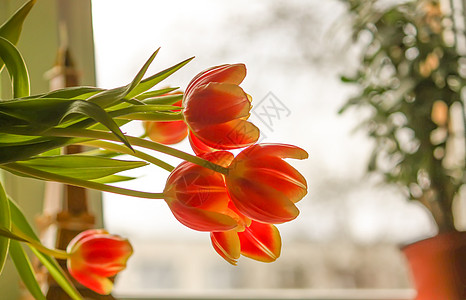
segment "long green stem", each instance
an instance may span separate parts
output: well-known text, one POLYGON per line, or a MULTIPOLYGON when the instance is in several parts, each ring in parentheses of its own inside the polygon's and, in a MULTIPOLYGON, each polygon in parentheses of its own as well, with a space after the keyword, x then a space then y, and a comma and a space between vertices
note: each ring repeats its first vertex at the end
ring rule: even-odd
POLYGON ((79 144, 96 147, 118 152, 134 156, 141 159, 158 166, 170 172, 175 168, 171 165, 163 161, 141 151, 136 150, 132 151, 128 148, 124 146, 117 144, 112 143, 99 140, 90 141, 79 143, 79 144))
MULTIPOLYGON (((160 152, 191 162, 226 175, 228 174, 228 168, 226 168, 196 156, 192 155, 171 147, 136 137, 128 136, 124 135, 132 146, 138 146, 160 152)), ((69 137, 77 137, 112 141, 119 142, 121 141, 110 132, 106 132, 95 130, 71 128, 52 128, 42 133, 42 135, 46 136, 69 137)))
POLYGON ((33 177, 44 180, 54 181, 77 186, 108 192, 142 198, 155 199, 164 199, 164 193, 153 193, 131 190, 108 185, 96 182, 79 179, 56 174, 39 170, 15 163, 9 163, 1 166, 1 168, 13 173, 19 173, 24 175, 33 177))
POLYGON ((58 259, 65 259, 65 260, 69 258, 69 254, 65 251, 58 249, 52 249, 48 248, 42 244, 40 242, 30 238, 30 237, 25 234, 18 228, 14 225, 12 227, 11 233, 22 240, 38 250, 43 253, 54 257, 58 259))

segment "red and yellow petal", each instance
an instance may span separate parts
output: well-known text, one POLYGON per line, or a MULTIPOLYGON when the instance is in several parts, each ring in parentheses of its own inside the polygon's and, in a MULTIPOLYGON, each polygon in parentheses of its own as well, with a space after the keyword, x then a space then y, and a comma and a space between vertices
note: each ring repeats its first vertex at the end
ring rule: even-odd
POLYGON ((177 202, 174 202, 170 207, 173 214, 178 221, 184 225, 194 230, 201 231, 225 231, 235 229, 238 225, 237 220, 230 216, 226 214, 228 212, 221 212, 209 211, 201 209, 191 207, 183 206, 177 202))
POLYGON ((299 214, 299 210, 289 198, 283 193, 266 185, 261 184, 253 181, 255 178, 248 180, 244 178, 233 180, 227 176, 226 181, 228 187, 228 191, 233 202, 241 213, 254 220, 266 223, 278 224, 290 221, 296 218, 299 214))
POLYGON ((190 131, 188 137, 191 147, 196 155, 200 155, 216 151, 217 150, 213 148, 208 146, 204 143, 194 134, 190 131))
POLYGON ((224 123, 235 119, 247 117, 251 108, 251 105, 247 95, 238 85, 223 83, 215 83, 215 82, 196 88, 187 101, 183 112, 186 122, 191 129, 195 131, 211 125, 224 123))
POLYGON ((147 135, 152 141, 166 145, 170 145, 178 143, 182 141, 188 134, 188 128, 185 122, 181 120, 176 121, 159 122, 153 121, 147 121, 143 123, 147 135))
POLYGON ((68 268, 72 277, 78 281, 79 283, 88 288, 99 294, 106 295, 110 294, 112 290, 113 286, 113 282, 106 277, 96 275, 85 269, 77 270, 73 268, 68 268))
POLYGON ((121 267, 120 271, 124 269, 126 265, 126 262, 133 252, 132 247, 128 240, 116 236, 102 235, 96 235, 96 236, 83 239, 79 251, 80 259, 84 260, 87 265, 99 266, 100 268, 105 270, 107 265, 112 266, 113 270, 116 265, 122 266, 121 267))
POLYGON ((243 64, 226 64, 214 67, 213 67, 202 72, 195 76, 188 85, 185 94, 185 96, 191 93, 192 90, 198 86, 206 84, 210 82, 222 82, 234 84, 239 85, 244 79, 246 75, 246 66, 243 64))
POLYGON ((260 133, 259 129, 254 124, 242 119, 237 119, 226 123, 209 126, 195 132, 194 133, 203 143, 210 147, 218 149, 235 149, 248 146, 254 143, 259 139, 260 133))
POLYGON ((212 245, 216 252, 228 262, 233 265, 237 265, 237 260, 239 259, 241 250, 239 237, 236 231, 228 231, 224 232, 211 232, 210 236, 211 238, 212 245))
POLYGON ((255 178, 262 184, 269 186, 274 189, 278 190, 285 194, 290 200, 295 203, 302 199, 307 193, 307 183, 305 178, 299 172, 286 162, 278 157, 268 157, 261 159, 249 160, 243 164, 245 166, 236 166, 243 169, 242 177, 251 178, 255 178))
POLYGON ((253 221, 249 227, 243 232, 239 232, 238 235, 241 246, 241 254, 252 259, 263 262, 273 262, 281 255, 281 238, 278 230, 274 225, 261 223, 253 221))
POLYGON ((102 229, 91 229, 83 231, 74 237, 69 243, 67 247, 67 251, 68 253, 72 253, 80 241, 88 237, 103 234, 108 234, 108 232, 106 230, 102 229))
POLYGON ((275 156, 283 158, 304 159, 308 158, 308 153, 303 149, 299 147, 293 145, 283 144, 257 144, 251 146, 244 150, 238 155, 238 159, 254 159, 255 157, 268 156, 275 156))
MULTIPOLYGON (((230 165, 234 158, 233 154, 227 151, 216 151, 208 153, 199 156, 221 166, 226 167, 230 165)), ((220 177, 223 179, 223 176, 220 177)))

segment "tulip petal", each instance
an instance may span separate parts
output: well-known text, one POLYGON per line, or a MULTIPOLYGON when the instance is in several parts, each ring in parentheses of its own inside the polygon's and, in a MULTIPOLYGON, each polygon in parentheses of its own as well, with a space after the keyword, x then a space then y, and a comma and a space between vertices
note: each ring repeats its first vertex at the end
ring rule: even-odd
POLYGON ((99 276, 89 272, 85 269, 79 270, 79 271, 69 267, 68 268, 73 278, 77 280, 79 283, 88 288, 99 294, 106 295, 110 294, 113 287, 113 284, 111 280, 105 277, 99 276))
POLYGON ((103 235, 95 235, 93 236, 89 236, 81 240, 80 248, 78 252, 81 260, 85 262, 86 267, 94 274, 105 277, 110 277, 125 269, 128 258, 132 255, 133 251, 131 244, 128 241, 117 236, 103 235))
POLYGON ((193 134, 190 130, 188 137, 191 147, 196 155, 200 155, 216 151, 217 150, 213 148, 208 146, 204 143, 198 138, 197 138, 195 134, 193 134))
POLYGON ((255 260, 265 262, 273 262, 280 256, 281 250, 281 238, 278 230, 274 225, 261 223, 253 221, 249 227, 243 232, 239 232, 238 236, 240 240, 241 248, 241 254, 255 260))
POLYGON ((169 121, 163 122, 149 121, 143 122, 144 127, 147 135, 152 141, 166 145, 170 145, 178 143, 182 141, 188 134, 188 128, 185 122, 181 120, 175 121, 169 121))
POLYGON ((250 160, 258 156, 277 156, 282 158, 305 159, 309 156, 307 152, 303 149, 299 147, 293 145, 283 144, 257 144, 251 146, 244 150, 238 155, 238 159, 243 159, 243 157, 248 157, 250 160))
POLYGON ((210 236, 211 238, 212 245, 216 252, 228 262, 233 265, 236 265, 238 260, 240 256, 240 241, 238 235, 235 231, 228 231, 224 232, 211 232, 210 236))
POLYGON ((235 149, 248 146, 254 143, 259 139, 260 133, 259 129, 254 124, 242 119, 232 120, 232 121, 207 127, 195 133, 199 139, 205 144, 210 147, 218 149, 235 149))
POLYGON ((256 178, 249 180, 245 178, 241 178, 233 180, 227 177, 226 181, 231 199, 239 211, 251 219, 266 223, 278 224, 290 221, 296 218, 299 214, 299 210, 294 204, 285 194, 266 185, 254 181, 256 178))
MULTIPOLYGON (((218 151, 218 150, 213 152, 204 154, 199 156, 210 161, 216 164, 220 165, 224 167, 228 167, 230 165, 234 158, 233 154, 227 151, 218 151)), ((223 179, 222 175, 220 177, 223 179)))
POLYGON ((194 90, 187 103, 183 112, 187 123, 193 131, 196 131, 210 125, 224 123, 239 118, 248 117, 251 105, 247 95, 242 88, 237 85, 222 83, 210 83, 199 87, 194 90))
POLYGON ((213 67, 202 72, 195 76, 188 85, 186 89, 185 96, 191 93, 193 89, 201 85, 211 82, 222 82, 234 84, 239 85, 244 79, 246 75, 246 66, 243 64, 227 64, 213 67))
POLYGON ((287 195, 290 200, 295 203, 302 199, 307 193, 307 183, 305 177, 289 164, 278 157, 269 156, 271 157, 263 157, 260 159, 249 160, 245 163, 243 176, 249 178, 259 178, 260 182, 272 188, 280 191, 287 195))
POLYGON ((89 229, 81 232, 72 239, 69 243, 67 247, 67 251, 68 253, 72 253, 79 241, 80 241, 88 237, 103 234, 108 234, 108 232, 104 229, 89 229))
POLYGON ((194 230, 201 231, 225 231, 233 229, 237 227, 238 225, 236 220, 227 214, 229 212, 222 213, 204 210, 192 207, 182 206, 178 202, 174 202, 170 207, 171 211, 177 220, 184 225, 194 230))

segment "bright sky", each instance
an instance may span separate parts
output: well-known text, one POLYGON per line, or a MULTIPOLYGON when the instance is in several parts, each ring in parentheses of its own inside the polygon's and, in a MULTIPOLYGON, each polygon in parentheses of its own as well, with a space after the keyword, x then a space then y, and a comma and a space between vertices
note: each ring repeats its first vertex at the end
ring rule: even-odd
MULTIPOLYGON (((299 205, 302 215, 290 224, 280 226, 280 230, 291 236, 303 236, 317 240, 348 235, 361 241, 371 242, 383 239, 405 241, 431 232, 433 228, 426 215, 418 206, 406 203, 394 189, 375 188, 364 175, 370 145, 361 132, 354 134, 352 130, 360 116, 354 113, 338 116, 337 111, 353 89, 340 83, 338 76, 356 53, 343 46, 342 38, 329 27, 343 9, 336 1, 215 1, 93 0, 93 8, 98 79, 99 86, 108 88, 127 84, 154 50, 163 47, 148 73, 151 74, 192 56, 197 58, 163 84, 185 88, 191 78, 199 72, 209 67, 225 63, 245 62, 248 67, 248 74, 242 86, 254 99, 257 111, 270 91, 286 108, 287 113, 274 120, 273 126, 266 126, 254 111, 251 118, 261 129, 265 142, 291 143, 304 148, 311 154, 308 161, 289 161, 305 175, 309 183, 309 194, 299 205), (280 3, 289 5, 288 12, 304 18, 291 27, 285 27, 282 19, 270 19, 271 9, 280 3), (306 25, 301 22, 313 17, 318 21, 308 36, 296 36, 306 25), (303 55, 302 45, 306 46, 311 57, 303 55), (324 54, 320 58, 315 53, 324 54)), ((186 238, 200 236, 177 223, 163 201, 139 199, 105 194, 105 217, 109 228, 123 235, 127 233, 143 237, 181 234, 186 238)), ((142 178, 121 185, 126 187, 157 192, 162 191, 167 173, 150 167, 136 172, 142 178)), ((127 128, 130 133, 139 134, 140 127, 127 128)), ((182 143, 176 146, 189 151, 188 143, 182 143)))

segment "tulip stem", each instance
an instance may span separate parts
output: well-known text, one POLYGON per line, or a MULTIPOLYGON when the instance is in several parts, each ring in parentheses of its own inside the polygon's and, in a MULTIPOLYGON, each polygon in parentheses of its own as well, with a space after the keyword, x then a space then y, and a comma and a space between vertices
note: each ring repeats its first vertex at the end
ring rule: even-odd
MULTIPOLYGON (((173 156, 193 163, 223 174, 228 175, 228 168, 223 167, 209 161, 182 151, 162 144, 132 136, 125 136, 131 145, 146 148, 173 156)), ((71 137, 86 138, 90 139, 105 140, 117 142, 121 142, 113 133, 95 130, 71 128, 51 128, 41 133, 42 136, 71 137)))
POLYGON ((38 241, 29 237, 13 224, 11 233, 19 240, 29 244, 32 247, 45 254, 49 255, 58 259, 62 259, 65 260, 69 258, 69 254, 66 251, 58 249, 52 249, 48 248, 38 241))
POLYGON ((17 173, 44 180, 54 181, 81 187, 87 188, 124 195, 142 198, 155 199, 164 199, 164 193, 155 193, 145 192, 121 188, 96 182, 80 179, 70 177, 52 173, 40 170, 16 163, 10 163, 1 165, 1 169, 2 168, 14 174, 17 173))
POLYGON ((158 166, 170 172, 175 168, 171 165, 163 161, 143 152, 136 150, 132 151, 128 148, 124 146, 117 144, 112 143, 99 140, 92 140, 94 141, 89 141, 78 143, 79 144, 96 147, 100 148, 130 155, 141 159, 158 166))

